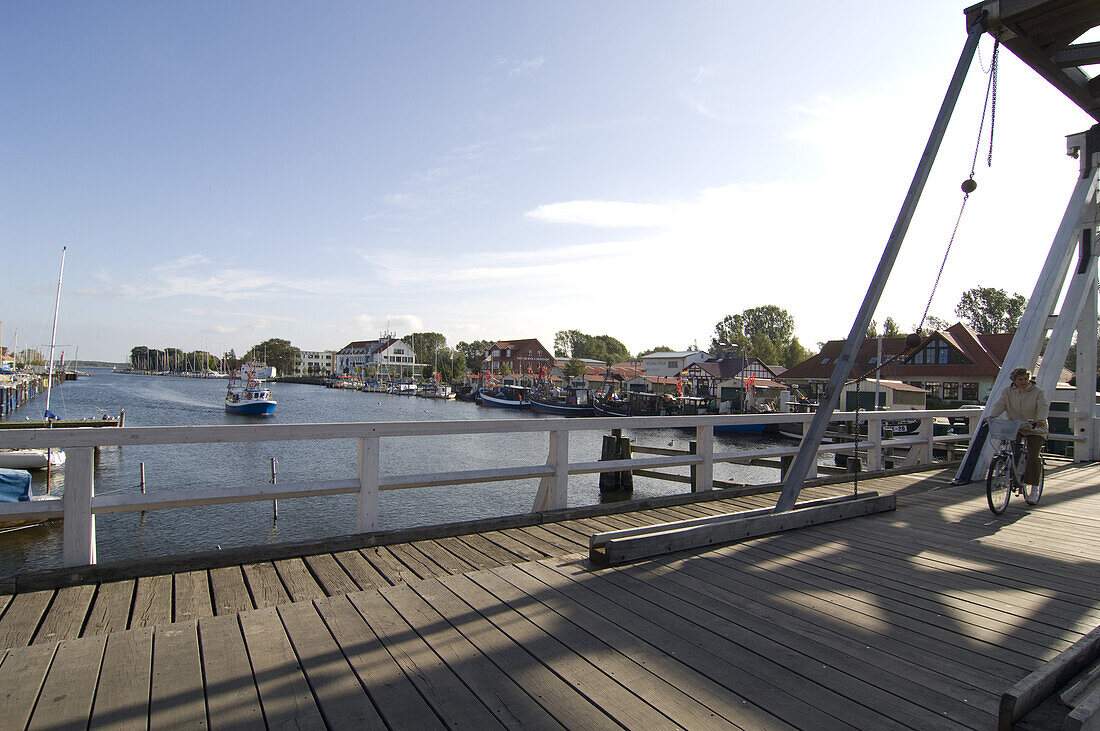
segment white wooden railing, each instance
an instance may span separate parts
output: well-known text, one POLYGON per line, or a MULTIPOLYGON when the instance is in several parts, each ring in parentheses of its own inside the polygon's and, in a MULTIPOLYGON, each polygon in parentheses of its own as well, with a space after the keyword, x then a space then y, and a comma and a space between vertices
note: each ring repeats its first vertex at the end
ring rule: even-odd
MULTIPOLYGON (((539 478, 532 511, 567 508, 569 476, 627 470, 695 466, 692 492, 713 489, 713 464, 795 456, 800 449, 795 445, 758 450, 714 451, 713 429, 715 425, 809 423, 813 414, 768 414, 764 415, 524 419, 207 426, 38 429, 0 430, 0 449, 62 447, 66 450, 64 499, 0 504, 0 520, 47 518, 63 518, 63 561, 66 567, 96 563, 95 515, 102 514, 357 493, 357 531, 377 531, 379 520, 379 491, 539 478), (320 440, 358 439, 358 474, 348 479, 206 488, 183 488, 154 493, 117 493, 95 496, 93 456, 96 447, 320 440), (379 470, 380 440, 415 436, 525 433, 544 432, 548 435, 548 457, 544 464, 417 474, 384 474, 379 470), (569 462, 569 436, 572 431, 694 427, 697 448, 694 454, 588 462, 569 462)), ((934 445, 969 440, 968 435, 934 435, 933 417, 967 416, 973 431, 982 415, 978 410, 949 410, 945 411, 863 412, 858 417, 869 425, 868 436, 855 446, 866 454, 868 470, 882 469, 884 449, 906 447, 905 466, 931 462, 934 445), (923 426, 917 435, 883 440, 881 422, 901 418, 919 418, 923 426)), ((820 445, 819 452, 851 451, 854 446, 851 442, 820 445)), ((851 422, 856 414, 841 411, 834 415, 835 422, 851 422)))

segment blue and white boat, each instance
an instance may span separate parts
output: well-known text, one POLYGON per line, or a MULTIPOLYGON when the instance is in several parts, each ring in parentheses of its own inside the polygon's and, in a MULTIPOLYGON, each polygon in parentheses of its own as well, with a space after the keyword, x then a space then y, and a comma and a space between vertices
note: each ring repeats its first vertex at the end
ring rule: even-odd
POLYGON ((529 389, 518 386, 507 385, 497 388, 480 388, 479 395, 481 404, 485 406, 518 409, 531 409, 531 403, 529 389))
POLYGON ((225 401, 226 412, 251 415, 269 415, 274 413, 277 403, 270 391, 264 384, 262 379, 256 377, 253 370, 238 369, 231 377, 228 383, 225 401))

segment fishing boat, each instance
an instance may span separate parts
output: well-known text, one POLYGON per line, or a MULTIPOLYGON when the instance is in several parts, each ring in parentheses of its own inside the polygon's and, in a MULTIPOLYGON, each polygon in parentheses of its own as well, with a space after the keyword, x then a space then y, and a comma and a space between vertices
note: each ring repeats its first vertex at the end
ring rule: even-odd
POLYGON ((457 400, 473 402, 478 398, 478 389, 471 385, 467 384, 459 387, 458 391, 456 392, 455 397, 457 400))
POLYGON ((601 416, 656 416, 662 414, 664 401, 662 395, 648 392, 632 391, 627 393, 622 397, 612 395, 596 396, 592 402, 596 415, 601 416))
POLYGON ((589 398, 588 390, 584 388, 570 388, 553 391, 543 391, 531 396, 531 408, 533 412, 552 414, 562 416, 591 416, 595 413, 594 408, 589 398))
POLYGON ((531 409, 531 403, 529 389, 519 386, 505 385, 495 388, 480 388, 479 393, 480 402, 485 406, 516 409, 531 409))
MULTIPOLYGON (((32 496, 31 487, 31 476, 28 471, 20 469, 0 469, 0 503, 5 503, 47 500, 60 502, 59 498, 51 496, 32 496)), ((44 523, 48 519, 38 518, 0 519, 0 533, 25 528, 44 523)))
POLYGON ((228 383, 225 401, 226 412, 250 415, 269 415, 274 413, 277 403, 273 397, 270 390, 264 386, 263 380, 256 377, 254 371, 250 369, 239 368, 233 374, 228 383))

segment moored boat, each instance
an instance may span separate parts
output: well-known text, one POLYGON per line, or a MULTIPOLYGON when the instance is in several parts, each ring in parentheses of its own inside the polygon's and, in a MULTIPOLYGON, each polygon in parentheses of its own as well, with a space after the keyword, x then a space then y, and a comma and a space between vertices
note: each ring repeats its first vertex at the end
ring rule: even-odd
POLYGON ((0 469, 27 470, 38 470, 45 469, 49 466, 58 467, 65 463, 65 453, 60 449, 38 449, 28 448, 26 449, 10 449, 0 450, 0 469))
POLYGON ((225 401, 226 412, 250 415, 269 415, 274 413, 277 403, 269 389, 264 386, 262 379, 255 377, 255 371, 238 369, 229 380, 225 401))
POLYGON ((481 388, 478 393, 482 405, 499 408, 526 409, 531 408, 531 404, 529 390, 524 387, 507 385, 496 388, 481 388))
MULTIPOLYGON (((31 476, 29 472, 23 469, 14 469, 0 468, 0 503, 7 503, 50 500, 60 502, 59 498, 51 496, 32 496, 31 489, 31 476)), ((0 533, 33 526, 45 523, 47 519, 41 518, 21 518, 7 519, 0 517, 0 533)))
POLYGON ((588 393, 588 389, 567 389, 554 392, 542 392, 531 397, 531 407, 532 411, 563 416, 592 416, 595 412, 588 393))

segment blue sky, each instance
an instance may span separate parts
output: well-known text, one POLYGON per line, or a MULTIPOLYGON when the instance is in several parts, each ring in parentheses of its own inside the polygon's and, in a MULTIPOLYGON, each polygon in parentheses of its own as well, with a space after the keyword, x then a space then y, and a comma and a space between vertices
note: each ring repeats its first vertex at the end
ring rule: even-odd
MULTIPOLYGON (((374 2, 11 2, 0 8, 0 65, 5 69, 0 118, 0 234, 6 256, 3 344, 47 346, 61 246, 68 253, 57 341, 82 359, 124 360, 133 345, 239 352, 272 336, 305 349, 329 349, 389 331, 441 331, 452 345, 461 340, 538 337, 548 346, 562 328, 616 336, 631 349, 705 347, 722 316, 769 303, 789 310, 803 344, 845 337, 885 244, 965 38, 961 3, 794 2, 769 7, 743 2, 378 3, 374 2)), ((931 311, 949 321, 962 291, 982 284, 1028 295, 1073 185, 1078 163, 1065 156, 1064 135, 1088 128, 1088 118, 1006 52, 1002 59, 993 168, 978 170, 978 183, 931 311)), ((975 62, 943 150, 878 313, 910 326, 920 319, 951 230, 974 148, 986 77, 975 62)), ((987 67, 992 41, 980 47, 987 67)))

